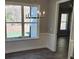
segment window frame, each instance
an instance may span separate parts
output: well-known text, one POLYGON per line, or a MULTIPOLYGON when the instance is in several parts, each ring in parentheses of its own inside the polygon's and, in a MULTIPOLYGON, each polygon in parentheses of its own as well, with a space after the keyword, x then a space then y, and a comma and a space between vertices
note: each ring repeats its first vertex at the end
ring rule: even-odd
MULTIPOLYGON (((39 16, 36 18, 34 19, 38 19, 36 23, 37 23, 37 37, 33 38, 32 37, 28 37, 24 36, 24 23, 34 23, 32 22, 24 22, 24 6, 37 6, 40 12, 40 5, 34 4, 29 4, 23 3, 11 2, 6 2, 5 6, 6 5, 20 5, 21 7, 21 13, 22 17, 21 15, 22 19, 21 17, 22 21, 20 22, 18 22, 22 24, 21 28, 22 26, 21 31, 22 29, 21 33, 22 31, 22 36, 21 37, 17 37, 7 38, 6 23, 7 23, 5 20, 5 38, 6 40, 4 41, 12 41, 21 40, 34 39, 38 39, 39 37, 39 30, 40 26, 39 25, 40 21, 38 20, 40 20, 40 16, 39 16)), ((19 23, 17 22, 12 22, 13 23, 19 23)), ((11 23, 11 22, 10 22, 10 23, 11 23)))

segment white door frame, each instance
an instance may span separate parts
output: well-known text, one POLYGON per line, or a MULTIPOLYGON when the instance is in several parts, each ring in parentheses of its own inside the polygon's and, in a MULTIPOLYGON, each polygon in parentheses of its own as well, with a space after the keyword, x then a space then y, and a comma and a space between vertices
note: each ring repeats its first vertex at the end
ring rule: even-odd
MULTIPOLYGON (((58 1, 56 2, 56 6, 55 17, 55 25, 54 32, 56 40, 56 46, 57 46, 57 30, 58 24, 58 20, 59 8, 59 4, 65 2, 70 1, 68 0, 60 0, 62 1, 58 1)), ((57 47, 56 47, 56 48, 57 48, 57 47)))
POLYGON ((55 24, 54 33, 57 38, 57 30, 58 24, 58 20, 59 8, 59 4, 65 2, 70 1, 68 0, 63 0, 65 1, 61 0, 63 1, 58 1, 56 2, 56 6, 55 17, 55 24))
POLYGON ((70 31, 70 37, 69 44, 68 55, 68 59, 69 59, 74 56, 73 53, 74 55, 73 51, 74 53, 74 10, 72 13, 71 21, 71 25, 70 28, 71 26, 70 31))

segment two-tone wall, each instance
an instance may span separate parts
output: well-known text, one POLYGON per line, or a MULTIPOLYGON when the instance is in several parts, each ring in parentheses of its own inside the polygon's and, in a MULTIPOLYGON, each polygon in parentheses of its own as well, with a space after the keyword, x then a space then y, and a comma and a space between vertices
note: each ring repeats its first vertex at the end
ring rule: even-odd
POLYGON ((39 39, 29 40, 14 41, 6 42, 5 45, 5 49, 6 53, 14 52, 19 51, 32 49, 41 48, 48 48, 53 51, 56 51, 56 32, 57 22, 56 17, 57 19, 56 12, 57 14, 56 9, 56 2, 59 0, 7 0, 5 1, 14 2, 18 2, 16 3, 20 2, 24 3, 23 2, 25 3, 32 4, 39 4, 40 6, 40 8, 41 12, 45 10, 46 13, 43 18, 42 16, 40 19, 40 28, 39 26, 40 30, 40 34, 39 39))

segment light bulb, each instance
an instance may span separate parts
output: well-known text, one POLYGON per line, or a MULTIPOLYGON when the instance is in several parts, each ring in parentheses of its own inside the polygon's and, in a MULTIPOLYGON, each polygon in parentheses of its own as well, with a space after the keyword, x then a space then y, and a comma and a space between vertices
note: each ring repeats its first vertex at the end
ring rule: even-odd
POLYGON ((45 11, 43 11, 43 15, 45 15, 45 11))

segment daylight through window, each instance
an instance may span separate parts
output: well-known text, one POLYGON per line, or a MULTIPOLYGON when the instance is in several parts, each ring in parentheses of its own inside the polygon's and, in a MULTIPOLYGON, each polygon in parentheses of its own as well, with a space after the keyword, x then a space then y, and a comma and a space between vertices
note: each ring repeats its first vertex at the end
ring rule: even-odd
POLYGON ((6 38, 18 38, 22 37, 29 38, 37 38, 38 36, 38 32, 39 18, 39 14, 37 12, 39 11, 39 7, 37 6, 30 5, 26 6, 25 4, 25 6, 21 5, 7 5, 5 6, 5 10, 6 14, 5 12, 6 16, 5 14, 6 20, 5 18, 6 24, 6 38))

